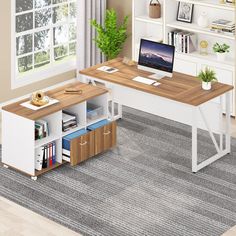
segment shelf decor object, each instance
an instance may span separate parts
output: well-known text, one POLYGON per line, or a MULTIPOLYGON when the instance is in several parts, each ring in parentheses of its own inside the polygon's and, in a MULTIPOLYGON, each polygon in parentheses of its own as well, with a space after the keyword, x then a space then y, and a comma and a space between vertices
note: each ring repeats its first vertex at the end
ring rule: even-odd
POLYGON ((178 6, 177 17, 177 21, 181 21, 189 23, 192 23, 193 14, 194 4, 190 3, 183 2, 179 2, 178 6))
POLYGON ((207 28, 209 24, 209 22, 208 17, 206 12, 202 12, 198 18, 197 22, 198 24, 198 26, 205 28, 207 28))
POLYGON ((223 44, 215 43, 213 47, 213 49, 217 56, 217 60, 220 61, 225 61, 226 57, 226 53, 229 53, 229 50, 230 46, 226 44, 223 44))
POLYGON ((155 0, 151 0, 149 4, 149 17, 152 18, 160 18, 161 16, 161 5, 159 1, 157 0, 156 1, 155 3, 155 0))
POLYGON ((208 50, 208 45, 209 45, 207 41, 206 40, 202 40, 202 42, 201 40, 199 46, 200 44, 200 54, 204 56, 207 56, 208 55, 208 51, 207 48, 208 50))
POLYGON ((216 75, 215 71, 211 70, 210 68, 206 67, 203 71, 202 69, 198 75, 198 77, 202 82, 202 89, 205 90, 211 90, 211 85, 212 81, 217 81, 216 75))

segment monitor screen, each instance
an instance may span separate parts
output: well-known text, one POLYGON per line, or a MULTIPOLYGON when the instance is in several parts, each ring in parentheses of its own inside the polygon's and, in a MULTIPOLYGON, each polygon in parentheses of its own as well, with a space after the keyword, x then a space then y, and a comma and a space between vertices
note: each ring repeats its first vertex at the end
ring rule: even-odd
POLYGON ((147 67, 166 72, 171 73, 173 72, 173 68, 174 58, 175 48, 174 46, 156 42, 143 39, 141 39, 139 57, 138 65, 144 66, 147 67))

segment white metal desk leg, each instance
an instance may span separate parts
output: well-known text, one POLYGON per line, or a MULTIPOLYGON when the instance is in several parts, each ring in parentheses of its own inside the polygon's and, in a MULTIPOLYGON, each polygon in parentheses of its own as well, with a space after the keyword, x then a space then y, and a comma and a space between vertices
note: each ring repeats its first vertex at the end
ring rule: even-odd
POLYGON ((198 164, 197 155, 198 155, 197 148, 197 140, 198 142, 197 137, 197 107, 195 107, 193 108, 192 117, 192 172, 196 173, 197 171, 197 162, 198 164))
POLYGON ((221 95, 220 98, 220 115, 219 113, 220 117, 220 149, 222 152, 224 147, 223 146, 224 133, 223 129, 224 131, 223 124, 223 95, 221 95))
POLYGON ((230 107, 231 103, 230 105, 231 97, 231 92, 227 92, 225 95, 226 99, 225 98, 226 104, 226 147, 227 153, 230 153, 231 151, 231 135, 230 133, 231 123, 230 119, 231 119, 230 115, 231 117, 230 107))
POLYGON ((122 118, 122 105, 120 104, 118 104, 118 114, 119 118, 122 118))

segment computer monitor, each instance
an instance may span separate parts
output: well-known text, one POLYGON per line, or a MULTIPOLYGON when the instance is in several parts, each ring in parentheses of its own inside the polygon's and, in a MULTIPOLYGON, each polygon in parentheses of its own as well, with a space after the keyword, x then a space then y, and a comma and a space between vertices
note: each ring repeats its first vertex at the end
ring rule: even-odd
POLYGON ((138 69, 144 70, 155 74, 148 77, 155 79, 160 79, 167 76, 168 77, 172 77, 174 61, 175 48, 174 46, 156 42, 144 39, 141 39, 140 46, 138 65, 138 69))

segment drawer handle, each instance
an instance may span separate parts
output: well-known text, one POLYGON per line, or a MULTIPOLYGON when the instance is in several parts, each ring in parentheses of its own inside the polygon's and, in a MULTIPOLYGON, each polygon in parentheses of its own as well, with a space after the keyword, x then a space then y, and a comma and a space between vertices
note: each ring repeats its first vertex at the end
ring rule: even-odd
POLYGON ((87 142, 83 142, 85 143, 80 143, 80 147, 81 146, 87 145, 87 142))
POLYGON ((110 131, 106 132, 104 132, 104 135, 108 135, 112 132, 110 131))

